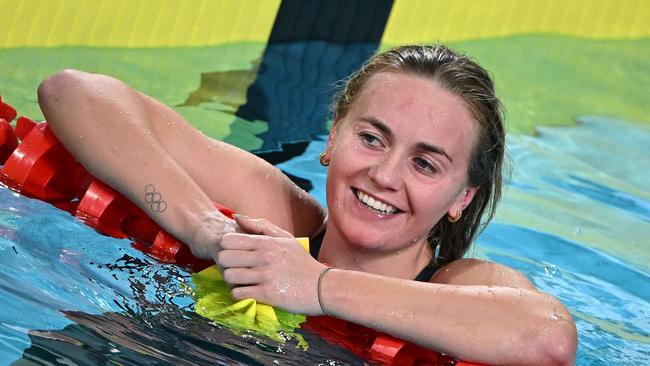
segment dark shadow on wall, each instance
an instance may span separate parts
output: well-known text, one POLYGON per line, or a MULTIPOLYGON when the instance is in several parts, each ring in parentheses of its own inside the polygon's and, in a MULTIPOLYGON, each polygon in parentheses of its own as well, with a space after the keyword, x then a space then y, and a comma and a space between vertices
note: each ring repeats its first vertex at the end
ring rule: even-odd
POLYGON ((248 121, 264 121, 268 123, 268 130, 260 135, 264 144, 254 153, 276 164, 302 154, 313 135, 326 133, 326 123, 336 83, 360 67, 365 60, 377 50, 392 6, 393 0, 282 0, 270 37, 261 60, 253 62, 252 70, 203 73, 199 90, 193 91, 183 105, 195 105, 216 100, 222 104, 237 107, 236 115, 248 121), (245 100, 241 97, 246 85, 245 100))

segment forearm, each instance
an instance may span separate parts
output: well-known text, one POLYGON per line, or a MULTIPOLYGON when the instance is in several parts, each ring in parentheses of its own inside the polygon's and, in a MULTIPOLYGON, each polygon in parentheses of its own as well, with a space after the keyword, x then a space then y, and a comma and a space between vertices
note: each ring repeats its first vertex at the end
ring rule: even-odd
POLYGON ((88 74, 70 72, 58 74, 44 82, 39 89, 39 102, 49 125, 63 144, 91 174, 122 193, 179 240, 190 243, 198 225, 206 213, 215 211, 209 198, 159 142, 143 97, 117 80, 88 74), (152 198, 161 203, 151 205, 152 198), (104 83, 98 84, 99 78, 105 78, 104 83))
MULTIPOLYGON (((561 343, 556 339, 570 333, 565 327, 573 327, 563 306, 550 296, 534 291, 501 287, 444 285, 409 281, 377 276, 360 272, 335 270, 328 273, 321 284, 321 292, 324 306, 331 315, 361 324, 388 333, 431 349, 453 355, 462 359, 491 364, 533 365, 538 364, 562 364, 572 357, 565 356, 572 351, 551 348, 561 343)), ((567 341, 567 348, 571 348, 571 341, 567 341)))

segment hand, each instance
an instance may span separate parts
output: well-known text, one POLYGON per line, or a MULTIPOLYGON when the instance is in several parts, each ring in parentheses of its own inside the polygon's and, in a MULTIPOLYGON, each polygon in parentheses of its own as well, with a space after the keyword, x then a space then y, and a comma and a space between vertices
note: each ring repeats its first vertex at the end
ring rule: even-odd
POLYGON ((220 245, 225 234, 238 231, 237 225, 235 221, 216 211, 211 211, 201 215, 200 223, 195 230, 188 244, 193 255, 198 258, 205 259, 214 258, 217 253, 221 250, 220 245))
POLYGON ((327 267, 316 261, 306 252, 292 235, 264 219, 252 219, 238 215, 235 220, 241 233, 228 233, 224 235, 221 244, 221 249, 214 258, 216 263, 221 267, 224 280, 232 286, 232 295, 236 299, 254 298, 258 301, 285 309, 291 312, 309 315, 323 315, 318 299, 317 288, 319 273, 327 267))

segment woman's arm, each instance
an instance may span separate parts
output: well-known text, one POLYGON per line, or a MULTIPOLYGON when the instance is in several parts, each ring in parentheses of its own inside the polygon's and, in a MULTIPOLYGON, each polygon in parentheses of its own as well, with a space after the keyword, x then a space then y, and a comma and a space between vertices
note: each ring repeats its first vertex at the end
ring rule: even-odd
POLYGON ((325 308, 332 315, 380 330, 431 349, 450 354, 465 360, 497 365, 574 365, 577 337, 574 323, 566 308, 557 300, 549 295, 530 288, 524 279, 512 269, 492 263, 473 260, 469 262, 455 262, 442 269, 443 276, 452 279, 451 283, 420 283, 413 281, 395 279, 359 272, 340 270, 329 271, 321 283, 321 299, 325 308))
POLYGON ((72 70, 65 70, 50 77, 41 84, 38 91, 40 106, 49 125, 62 143, 90 173, 125 195, 174 236, 190 245, 195 255, 205 258, 211 256, 212 246, 219 242, 222 232, 234 231, 234 223, 214 210, 211 201, 216 201, 238 212, 265 217, 295 235, 308 236, 322 223, 323 213, 319 206, 276 168, 251 154, 230 145, 208 138, 186 122, 172 109, 111 77, 72 70), (153 189, 166 204, 165 210, 153 211, 145 201, 145 194, 153 189))
MULTIPOLYGON (((236 287, 231 291, 236 299, 253 297, 260 301, 310 315, 323 315, 321 304, 330 315, 360 324, 465 360, 497 365, 570 365, 574 362, 577 338, 574 322, 567 310, 559 301, 547 294, 535 290, 531 283, 516 271, 501 265, 477 260, 459 260, 439 270, 430 280, 447 283, 426 283, 397 279, 354 271, 335 269, 327 272, 318 287, 319 274, 326 267, 312 259, 292 239, 234 233, 224 236, 223 249, 214 260, 224 269, 224 279, 236 287)), ((238 224, 245 232, 286 237, 272 233, 272 226, 266 221, 237 217, 238 224)))

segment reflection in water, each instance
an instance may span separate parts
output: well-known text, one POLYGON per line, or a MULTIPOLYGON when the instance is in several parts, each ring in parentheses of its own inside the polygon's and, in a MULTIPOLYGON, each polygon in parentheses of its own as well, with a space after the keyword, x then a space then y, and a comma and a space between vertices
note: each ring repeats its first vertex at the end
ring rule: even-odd
POLYGON ((48 364, 66 365, 75 364, 89 365, 110 364, 147 365, 151 364, 190 365, 219 364, 236 365, 261 365, 288 362, 302 364, 316 360, 327 363, 334 356, 337 361, 347 364, 361 364, 361 361, 344 350, 326 343, 313 334, 302 332, 311 348, 304 350, 295 339, 282 344, 251 334, 235 334, 230 330, 206 321, 194 312, 188 298, 187 274, 172 266, 158 266, 146 259, 133 257, 125 254, 115 262, 95 265, 97 269, 106 268, 115 280, 129 282, 131 297, 123 296, 113 301, 121 311, 93 314, 77 311, 60 311, 72 323, 61 329, 30 330, 28 334, 31 345, 23 351, 22 358, 14 362, 13 365, 48 364))
MULTIPOLYGON (((230 331, 214 326, 193 313, 171 310, 154 315, 147 313, 135 315, 127 313, 109 313, 98 315, 75 312, 64 312, 65 316, 74 322, 61 330, 31 331, 29 335, 32 345, 23 352, 23 359, 39 363, 96 365, 113 363, 135 365, 151 364, 152 362, 176 365, 184 364, 191 365, 219 364, 260 365, 275 361, 280 361, 304 359, 305 353, 294 344, 276 345, 268 344, 266 340, 256 339, 252 336, 234 336, 230 331)), ((15 365, 22 365, 23 361, 17 361, 15 365)))

